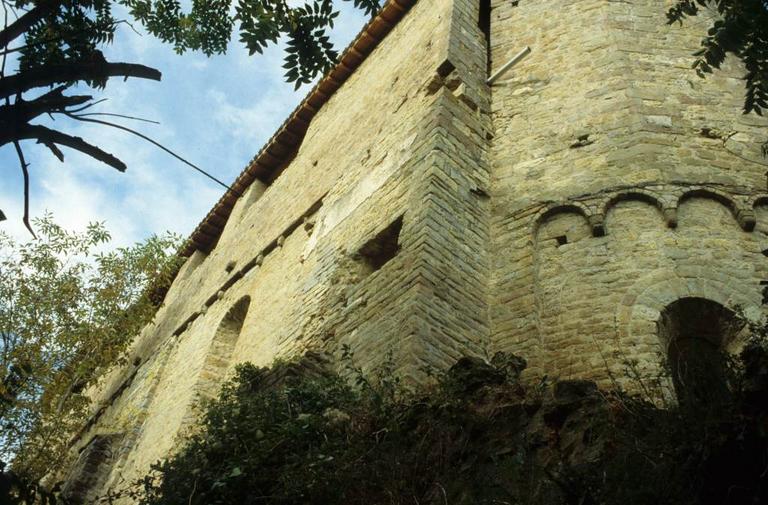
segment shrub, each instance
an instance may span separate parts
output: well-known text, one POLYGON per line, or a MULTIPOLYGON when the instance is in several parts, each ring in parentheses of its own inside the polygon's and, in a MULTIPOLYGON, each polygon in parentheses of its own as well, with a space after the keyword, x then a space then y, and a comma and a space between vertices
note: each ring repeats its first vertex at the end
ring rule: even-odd
POLYGON ((353 384, 334 373, 303 375, 301 365, 281 364, 270 371, 243 364, 215 402, 208 405, 200 427, 174 457, 154 467, 153 472, 127 492, 142 505, 181 504, 523 504, 632 504, 735 504, 768 502, 767 486, 768 354, 764 339, 755 338, 731 364, 734 379, 731 398, 726 402, 707 406, 660 408, 647 398, 628 395, 620 391, 601 391, 590 381, 560 381, 525 387, 518 381, 525 360, 498 354, 490 364, 476 358, 463 358, 433 385, 408 393, 388 368, 369 379, 353 366, 346 367, 353 384))

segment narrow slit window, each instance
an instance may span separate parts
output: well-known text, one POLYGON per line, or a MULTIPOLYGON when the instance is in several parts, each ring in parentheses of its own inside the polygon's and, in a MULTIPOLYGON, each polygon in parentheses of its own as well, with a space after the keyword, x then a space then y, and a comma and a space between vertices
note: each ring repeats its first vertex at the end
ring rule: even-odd
POLYGON ((399 238, 403 221, 402 216, 400 216, 383 230, 378 233, 361 247, 356 255, 361 262, 366 266, 366 270, 371 273, 380 269, 384 265, 396 256, 400 249, 399 238))
POLYGON ((485 38, 486 54, 486 61, 487 71, 490 72, 491 66, 491 49, 490 45, 491 37, 491 0, 480 0, 479 8, 478 25, 485 38))

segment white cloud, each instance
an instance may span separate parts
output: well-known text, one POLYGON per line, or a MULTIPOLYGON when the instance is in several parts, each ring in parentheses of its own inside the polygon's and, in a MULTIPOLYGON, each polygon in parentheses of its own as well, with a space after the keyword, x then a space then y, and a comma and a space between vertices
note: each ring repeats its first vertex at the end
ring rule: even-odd
MULTIPOLYGON (((104 52, 111 61, 139 62, 160 69, 163 73, 162 83, 135 79, 110 81, 105 90, 77 89, 78 93, 110 98, 97 111, 120 113, 160 121, 160 126, 104 117, 98 118, 122 123, 151 137, 227 183, 231 182, 268 139, 310 88, 294 92, 292 86, 283 82, 282 55, 280 48, 272 48, 261 55, 250 57, 235 37, 227 55, 210 58, 194 53, 179 56, 167 45, 148 35, 139 36, 129 29, 121 29, 114 44, 104 52)), ((128 171, 123 174, 82 154, 64 149, 66 163, 61 164, 47 150, 31 142, 23 142, 32 177, 31 212, 34 217, 49 209, 61 225, 81 229, 92 221, 105 221, 117 245, 125 245, 167 229, 187 236, 223 193, 222 188, 154 146, 125 132, 98 126, 60 120, 41 123, 84 138, 127 162, 128 171)), ((9 217, 0 228, 22 239, 29 237, 21 222, 23 207, 21 174, 13 146, 7 145, 0 149, 0 167, 3 171, 3 183, 0 187, 0 209, 9 217)), ((338 45, 346 45, 363 24, 364 16, 342 3, 343 13, 333 37, 338 45)))

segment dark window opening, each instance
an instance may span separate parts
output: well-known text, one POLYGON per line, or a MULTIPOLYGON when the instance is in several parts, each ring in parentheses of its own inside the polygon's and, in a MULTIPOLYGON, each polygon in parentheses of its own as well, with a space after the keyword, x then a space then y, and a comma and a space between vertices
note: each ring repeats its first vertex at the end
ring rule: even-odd
POLYGON ((484 35, 486 46, 486 61, 487 71, 490 72, 491 68, 491 48, 490 44, 491 40, 491 0, 480 0, 479 9, 478 26, 484 35))
POLYGON ((358 251, 357 256, 366 266, 369 273, 379 270, 385 264, 395 257, 400 250, 399 237, 402 228, 403 220, 401 215, 383 230, 378 233, 370 240, 363 245, 358 251))
POLYGON ((728 400, 730 396, 727 371, 725 347, 741 329, 743 325, 733 312, 719 304, 702 298, 683 298, 672 303, 665 308, 658 323, 659 336, 668 342, 668 364, 676 394, 681 405, 700 408, 720 404, 728 400))
POLYGON ((567 236, 565 235, 561 235, 556 237, 555 237, 558 247, 564 245, 568 243, 567 236))

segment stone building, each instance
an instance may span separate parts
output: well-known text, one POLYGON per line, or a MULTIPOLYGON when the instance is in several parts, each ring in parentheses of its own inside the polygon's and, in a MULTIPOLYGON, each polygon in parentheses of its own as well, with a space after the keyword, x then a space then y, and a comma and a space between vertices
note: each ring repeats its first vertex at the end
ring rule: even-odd
POLYGON ((86 495, 144 474, 150 464, 172 452, 178 432, 194 422, 196 398, 212 396, 235 363, 250 361, 262 366, 312 350, 335 355, 347 343, 364 369, 374 366, 391 350, 401 372, 418 380, 422 367, 444 368, 463 355, 489 356, 500 349, 526 357, 530 376, 607 379, 610 371, 620 380, 625 359, 634 359, 651 372, 664 354, 673 359, 691 349, 734 345, 733 312, 739 309, 753 319, 761 314, 760 280, 768 278, 768 191, 760 144, 768 135, 766 120, 739 113, 745 89, 739 62, 728 60, 722 70, 702 80, 690 69, 703 32, 701 20, 681 26, 666 25, 667 0, 390 0, 248 166, 194 232, 185 251, 187 258, 154 321, 134 342, 128 366, 112 371, 95 397, 92 417, 72 447, 80 457, 69 483, 86 495), (528 46, 532 51, 490 86, 487 76, 528 46))

